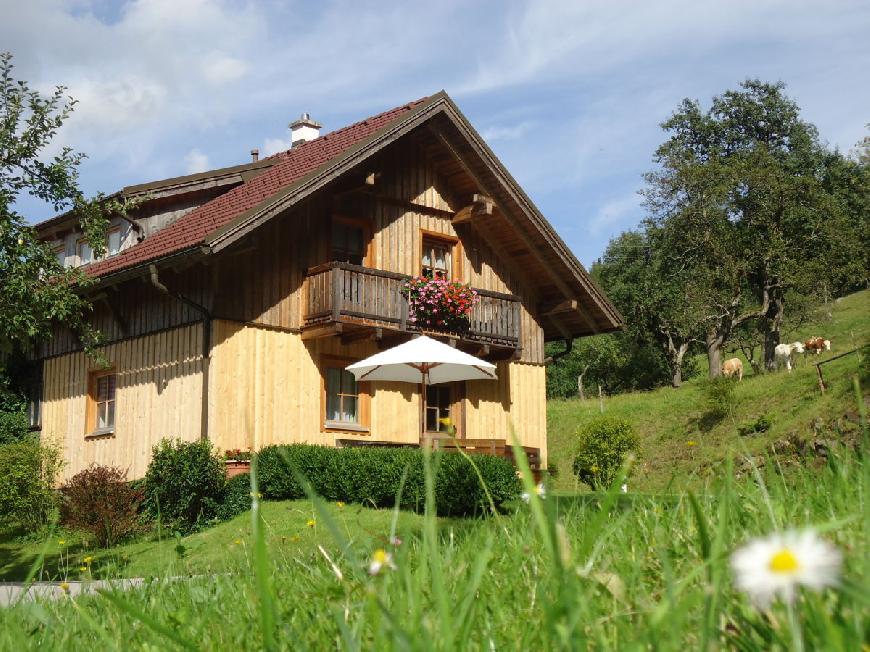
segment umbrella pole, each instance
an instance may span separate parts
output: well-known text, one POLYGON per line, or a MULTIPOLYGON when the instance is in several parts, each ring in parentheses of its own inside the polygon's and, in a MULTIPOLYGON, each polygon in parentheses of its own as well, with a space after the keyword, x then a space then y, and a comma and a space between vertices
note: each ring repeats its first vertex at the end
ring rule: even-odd
POLYGON ((426 378, 428 374, 428 370, 424 368, 421 372, 421 433, 420 438, 423 445, 427 444, 425 436, 426 430, 426 378))

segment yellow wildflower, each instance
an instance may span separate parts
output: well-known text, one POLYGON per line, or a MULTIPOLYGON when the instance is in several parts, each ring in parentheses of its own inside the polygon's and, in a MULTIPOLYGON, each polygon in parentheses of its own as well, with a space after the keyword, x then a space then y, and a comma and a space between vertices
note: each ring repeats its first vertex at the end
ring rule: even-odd
POLYGON ((70 587, 69 583, 64 581, 59 584, 59 588, 65 593, 69 594, 70 587))
POLYGON ((313 519, 308 519, 308 521, 306 523, 307 527, 312 528, 314 528, 316 524, 316 520, 312 518, 313 519))
POLYGON ((90 565, 92 563, 94 559, 91 555, 84 557, 83 561, 86 565, 90 565))
POLYGON ((396 566, 393 561, 391 554, 382 549, 377 549, 373 554, 371 558, 368 571, 372 575, 377 575, 382 569, 387 568, 391 570, 395 570, 396 566))
POLYGON ((688 440, 685 444, 689 447, 693 447, 697 445, 697 442, 693 440, 688 440))
POLYGON ((66 544, 66 541, 64 539, 60 539, 59 541, 58 539, 58 544, 61 545, 61 546, 66 544))
POLYGON ((337 500, 336 505, 338 509, 342 509, 345 507, 345 503, 342 501, 338 501, 337 500))
POLYGON ((240 545, 242 544, 242 540, 240 539, 235 539, 234 542, 235 545, 240 545))
POLYGON ((80 566, 79 569, 80 572, 87 572, 88 568, 85 566, 80 566))

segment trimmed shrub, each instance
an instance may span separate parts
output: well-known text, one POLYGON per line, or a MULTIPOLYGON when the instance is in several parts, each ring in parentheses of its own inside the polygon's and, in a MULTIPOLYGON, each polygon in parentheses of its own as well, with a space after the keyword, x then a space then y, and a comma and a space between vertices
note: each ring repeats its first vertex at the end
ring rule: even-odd
POLYGON ((85 531, 93 535, 98 544, 104 547, 111 547, 139 529, 138 508, 143 498, 142 493, 131 486, 126 480, 126 472, 114 467, 94 465, 75 475, 61 486, 61 522, 72 528, 85 531))
POLYGON ((21 442, 0 445, 0 521, 20 526, 29 531, 35 530, 47 524, 55 515, 58 504, 58 497, 55 487, 55 481, 62 465, 60 453, 55 447, 41 445, 37 440, 29 439, 21 442))
POLYGON ((151 461, 144 479, 145 506, 148 513, 155 517, 159 514, 163 520, 182 525, 192 526, 200 520, 212 516, 210 507, 220 502, 226 480, 223 460, 217 455, 209 441, 188 442, 164 439, 153 448, 151 461))
POLYGON ((580 445, 573 464, 573 469, 579 480, 595 490, 610 488, 625 461, 628 454, 638 449, 638 439, 630 423, 622 419, 608 416, 601 416, 591 421, 579 430, 580 445))
MULTIPOLYGON (((393 508, 404 474, 405 479, 400 502, 400 509, 423 511, 425 496, 423 452, 415 449, 365 447, 335 448, 308 445, 269 446, 258 453, 257 460, 260 487, 264 497, 271 499, 298 499, 304 497, 304 491, 294 477, 291 467, 305 475, 311 483, 315 492, 326 500, 358 503, 378 508, 393 508)), ((472 465, 460 453, 433 454, 433 467, 436 473, 435 489, 437 513, 443 516, 456 516, 485 513, 490 510, 486 494, 472 465)), ((509 460, 485 455, 472 456, 498 508, 519 497, 521 488, 514 468, 509 460)))
POLYGON ((222 521, 229 520, 251 508, 251 502, 250 475, 246 473, 234 476, 227 481, 219 503, 214 507, 214 517, 222 521))

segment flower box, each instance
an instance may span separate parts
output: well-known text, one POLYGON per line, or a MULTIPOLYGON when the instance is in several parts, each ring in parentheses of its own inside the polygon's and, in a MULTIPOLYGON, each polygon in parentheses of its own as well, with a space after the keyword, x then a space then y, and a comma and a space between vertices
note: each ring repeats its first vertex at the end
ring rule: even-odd
POLYGON ((440 279, 428 279, 424 277, 416 277, 404 283, 408 298, 410 315, 409 322, 422 331, 463 334, 470 329, 470 312, 479 299, 477 292, 467 285, 440 279))
POLYGON ((227 459, 225 462, 226 476, 228 479, 244 473, 249 473, 251 464, 250 460, 245 460, 227 459))

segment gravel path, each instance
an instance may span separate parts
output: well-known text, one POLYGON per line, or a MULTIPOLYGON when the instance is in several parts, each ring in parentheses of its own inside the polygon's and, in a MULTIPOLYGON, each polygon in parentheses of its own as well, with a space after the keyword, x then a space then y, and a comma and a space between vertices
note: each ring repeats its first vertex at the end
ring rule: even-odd
POLYGON ((20 599, 31 600, 38 598, 57 599, 95 593, 101 589, 112 588, 126 590, 141 586, 146 582, 143 578, 132 578, 128 579, 108 580, 97 580, 85 582, 75 581, 63 582, 35 582, 27 586, 21 582, 0 582, 0 607, 5 607, 13 604, 20 599))

